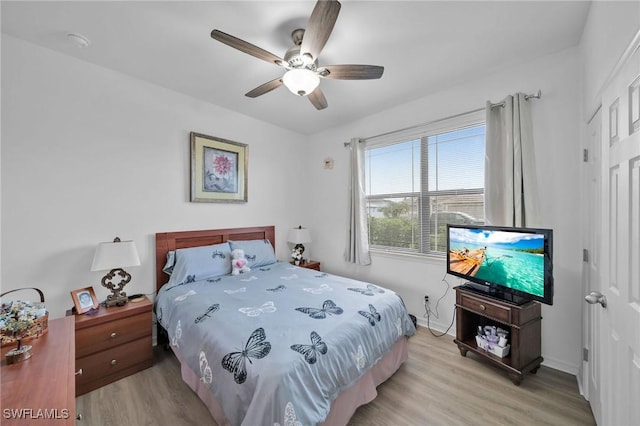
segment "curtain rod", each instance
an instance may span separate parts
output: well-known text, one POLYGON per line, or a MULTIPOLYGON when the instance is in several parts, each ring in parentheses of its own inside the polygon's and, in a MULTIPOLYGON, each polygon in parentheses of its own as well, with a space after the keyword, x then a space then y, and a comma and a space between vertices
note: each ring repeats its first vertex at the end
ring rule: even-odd
MULTIPOLYGON (((473 113, 478 112, 485 109, 484 107, 454 115, 447 117, 439 119, 417 125, 411 126, 401 129, 387 132, 365 138, 361 138, 361 140, 369 139, 377 137, 385 136, 393 133, 405 131, 415 128, 433 124, 446 120, 473 113)), ((541 99, 541 90, 539 89, 536 93, 530 94, 525 95, 525 100, 536 99, 541 99)), ((505 101, 495 104, 491 104, 491 108, 500 107, 505 107, 505 101)), ((350 144, 350 142, 344 142, 344 147, 348 147, 350 144)))
MULTIPOLYGON (((526 94, 524 97, 526 101, 530 100, 531 99, 540 99, 541 97, 541 90, 539 89, 536 93, 530 94, 526 94)), ((504 108, 505 106, 505 101, 495 104, 491 104, 491 108, 494 108, 499 107, 504 108)))

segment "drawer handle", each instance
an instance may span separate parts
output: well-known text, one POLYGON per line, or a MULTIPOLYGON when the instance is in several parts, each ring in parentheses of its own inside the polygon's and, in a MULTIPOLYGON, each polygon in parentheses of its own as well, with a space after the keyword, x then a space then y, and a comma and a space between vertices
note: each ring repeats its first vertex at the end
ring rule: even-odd
POLYGON ((80 369, 76 372, 75 373, 76 376, 81 375, 83 374, 83 370, 82 368, 80 369))
POLYGON ((81 420, 79 421, 83 420, 83 418, 82 414, 77 414, 76 419, 77 420, 81 420))
POLYGON ((112 361, 111 359, 111 365, 115 365, 117 364, 117 360, 113 359, 112 361))
POLYGON ((116 337, 118 335, 114 332, 113 331, 110 335, 110 336, 112 339, 116 337))
POLYGON ((486 309, 485 305, 481 304, 479 306, 480 310, 485 311, 486 309))

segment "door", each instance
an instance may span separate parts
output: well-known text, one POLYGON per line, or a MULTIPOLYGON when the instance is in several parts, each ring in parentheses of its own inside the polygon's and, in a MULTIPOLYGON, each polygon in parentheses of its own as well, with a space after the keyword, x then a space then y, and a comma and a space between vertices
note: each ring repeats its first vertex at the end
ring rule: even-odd
POLYGON ((600 291, 606 298, 606 307, 597 304, 589 308, 600 312, 592 313, 595 320, 593 326, 597 333, 594 337, 599 357, 594 383, 601 403, 597 420, 600 425, 640 425, 640 154, 640 43, 640 37, 635 37, 634 44, 616 66, 614 72, 601 91, 602 95, 601 179, 600 240, 600 291))
MULTIPOLYGON (((601 125, 601 108, 596 113, 588 124, 587 133, 587 154, 585 160, 585 201, 582 205, 584 213, 585 239, 582 246, 588 249, 588 254, 583 267, 583 279, 585 296, 592 291, 602 292, 600 273, 600 260, 601 238, 600 229, 601 217, 600 212, 602 204, 600 200, 601 192, 601 173, 600 146, 602 138, 601 125)), ((600 361, 601 355, 599 338, 601 334, 602 317, 604 310, 585 305, 583 309, 583 317, 587 325, 583 334, 584 347, 588 350, 588 354, 584 359, 582 379, 583 378, 585 397, 589 400, 593 414, 596 420, 601 419, 600 361)))

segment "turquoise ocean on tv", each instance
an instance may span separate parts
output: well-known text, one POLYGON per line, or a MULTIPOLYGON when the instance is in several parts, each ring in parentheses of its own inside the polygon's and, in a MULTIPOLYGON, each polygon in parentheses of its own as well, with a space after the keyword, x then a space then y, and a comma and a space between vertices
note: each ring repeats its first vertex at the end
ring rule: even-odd
POLYGON ((486 247, 485 260, 475 274, 475 278, 489 282, 500 284, 506 287, 539 296, 544 296, 544 255, 540 253, 532 253, 531 251, 537 250, 541 251, 544 245, 543 239, 530 240, 505 243, 492 244, 488 241, 484 241, 480 244, 474 243, 465 237, 464 241, 450 241, 450 250, 462 250, 466 249, 473 250, 486 247))

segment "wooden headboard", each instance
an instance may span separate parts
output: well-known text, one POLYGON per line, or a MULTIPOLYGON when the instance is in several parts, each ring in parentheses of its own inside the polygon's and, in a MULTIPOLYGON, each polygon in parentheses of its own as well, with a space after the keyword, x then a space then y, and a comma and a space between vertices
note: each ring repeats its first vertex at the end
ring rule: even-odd
POLYGON ((254 227, 222 229, 172 232, 156 233, 156 292, 169 280, 169 276, 162 271, 166 261, 167 252, 178 249, 209 245, 225 242, 229 240, 242 240, 267 239, 276 247, 274 226, 264 226, 262 227, 254 227))

